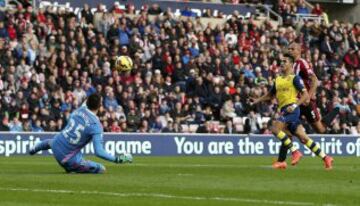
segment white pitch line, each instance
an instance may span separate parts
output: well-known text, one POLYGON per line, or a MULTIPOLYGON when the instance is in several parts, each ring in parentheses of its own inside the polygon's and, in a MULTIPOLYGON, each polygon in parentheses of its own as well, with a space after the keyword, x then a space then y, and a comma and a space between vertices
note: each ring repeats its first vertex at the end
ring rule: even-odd
POLYGON ((229 197, 216 197, 194 196, 181 196, 168 194, 156 193, 121 193, 113 192, 91 191, 82 191, 66 190, 46 189, 42 189, 20 188, 0 188, 1 191, 20 191, 24 192, 45 193, 77 194, 96 195, 110 196, 123 197, 143 197, 156 198, 173 199, 196 200, 203 201, 201 200, 212 201, 219 201, 251 203, 261 204, 282 205, 307 206, 312 206, 316 203, 308 202, 283 201, 269 200, 265 200, 245 198, 229 197))
POLYGON ((193 176, 193 174, 185 173, 179 173, 175 175, 179 176, 193 176))
MULTIPOLYGON (((165 163, 161 164, 137 163, 136 163, 136 162, 126 166, 137 167, 154 167, 177 168, 214 168, 245 169, 249 168, 273 170, 271 164, 265 165, 258 165, 240 164, 242 163, 236 164, 187 164, 183 163, 177 164, 172 164, 174 163, 168 164, 165 163)), ((57 165, 56 161, 52 162, 27 162, 23 161, 11 162, 10 161, 5 163, 5 164, 10 165, 57 165)), ((289 167, 289 169, 304 170, 318 170, 327 171, 321 166, 323 165, 307 165, 305 166, 289 167)), ((336 167, 336 168, 332 170, 340 171, 344 171, 357 172, 357 170, 351 167, 352 168, 346 167, 336 167)), ((107 164, 106 167, 118 167, 118 165, 112 164, 107 164)))
MULTIPOLYGON (((237 164, 239 165, 233 164, 170 164, 158 164, 138 163, 134 163, 126 166, 137 167, 168 167, 172 168, 173 167, 178 168, 176 167, 183 168, 191 168, 195 167, 200 168, 271 168, 271 166, 267 165, 253 165, 237 164)), ((18 161, 16 162, 6 162, 7 165, 57 165, 56 161, 52 162, 32 162, 18 161)), ((105 166, 109 167, 118 167, 118 165, 112 165, 111 166, 110 164, 105 166)))

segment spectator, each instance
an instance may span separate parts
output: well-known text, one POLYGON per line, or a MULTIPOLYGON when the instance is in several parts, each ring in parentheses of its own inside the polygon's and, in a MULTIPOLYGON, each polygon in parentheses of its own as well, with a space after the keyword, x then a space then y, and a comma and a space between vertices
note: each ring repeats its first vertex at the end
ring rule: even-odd
POLYGON ((115 99, 114 93, 113 91, 109 91, 104 100, 104 106, 106 109, 110 109, 110 108, 114 109, 118 107, 119 105, 116 98, 115 99))
POLYGON ((271 121, 267 122, 263 122, 262 124, 262 127, 260 131, 260 134, 264 134, 271 135, 272 133, 270 129, 269 130, 269 125, 271 125, 271 121))
POLYGON ((75 82, 75 88, 73 92, 75 99, 76 105, 81 105, 85 99, 86 98, 86 94, 84 90, 81 87, 80 82, 81 81, 77 80, 75 82))
POLYGON ((231 118, 236 117, 235 109, 233 103, 231 99, 230 99, 226 101, 225 102, 221 110, 221 115, 222 119, 233 119, 231 118))
POLYGON ((158 15, 162 13, 162 10, 159 5, 155 3, 156 4, 152 4, 148 11, 148 14, 153 15, 158 15))
POLYGON ((298 4, 297 11, 298 14, 308 14, 310 13, 308 8, 307 8, 304 0, 300 0, 298 4))
POLYGON ((236 132, 234 128, 233 129, 233 124, 231 120, 227 120, 229 121, 226 121, 226 126, 224 130, 224 133, 227 134, 235 134, 236 132))
POLYGON ((351 131, 349 127, 346 123, 342 123, 341 126, 340 132, 338 133, 345 134, 351 134, 351 131))
POLYGON ((186 7, 182 12, 181 10, 181 15, 187 17, 195 17, 196 15, 191 9, 190 7, 186 7))
POLYGON ((21 122, 19 121, 17 117, 14 117, 12 121, 10 122, 9 122, 8 126, 9 124, 9 128, 11 132, 21 132, 23 131, 23 127, 21 122))
POLYGON ((250 112, 247 119, 246 119, 244 127, 244 131, 245 133, 249 133, 258 134, 260 130, 260 126, 257 120, 257 117, 254 111, 250 111, 250 112))
POLYGON ((2 38, 7 39, 9 36, 7 29, 4 27, 4 22, 1 21, 0 24, 0 38, 2 38))
POLYGON ((1 118, 2 120, 0 124, 0 131, 10 131, 8 119, 7 117, 3 117, 1 118))
POLYGON ((328 55, 328 56, 332 55, 334 51, 331 45, 329 36, 325 36, 324 40, 321 44, 321 48, 320 46, 321 52, 322 52, 328 55))
POLYGON ((323 13, 323 11, 319 3, 316 3, 314 7, 315 8, 313 8, 311 13, 315 15, 321 16, 323 13))
POLYGON ((359 59, 358 54, 357 56, 357 51, 353 50, 355 49, 350 48, 348 52, 346 53, 344 57, 344 61, 347 67, 348 68, 352 70, 355 70, 360 68, 359 59))
POLYGON ((41 126, 41 122, 38 118, 35 122, 35 123, 32 124, 32 129, 31 127, 32 131, 33 132, 43 132, 44 130, 41 126))

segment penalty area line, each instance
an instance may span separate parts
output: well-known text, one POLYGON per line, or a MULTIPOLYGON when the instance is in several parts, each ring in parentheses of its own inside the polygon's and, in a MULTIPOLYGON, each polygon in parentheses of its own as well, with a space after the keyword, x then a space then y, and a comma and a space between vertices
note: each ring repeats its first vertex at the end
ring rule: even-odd
POLYGON ((313 206, 317 204, 310 202, 283 201, 260 199, 241 198, 233 197, 217 197, 195 196, 185 196, 168 194, 160 193, 121 193, 113 192, 91 191, 87 191, 81 190, 83 191, 68 190, 46 189, 17 188, 8 188, 0 187, 0 191, 12 191, 40 193, 70 194, 94 195, 106 196, 125 197, 145 197, 152 198, 175 199, 191 200, 206 201, 212 201, 229 202, 233 202, 252 203, 259 204, 282 205, 305 206, 313 206))

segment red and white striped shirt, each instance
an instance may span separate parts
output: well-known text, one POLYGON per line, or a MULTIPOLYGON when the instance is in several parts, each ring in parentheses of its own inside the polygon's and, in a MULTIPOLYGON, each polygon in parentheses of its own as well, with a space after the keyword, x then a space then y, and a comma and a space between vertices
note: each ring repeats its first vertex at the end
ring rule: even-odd
POLYGON ((296 60, 293 66, 294 72, 295 74, 300 76, 302 79, 307 90, 309 91, 309 90, 311 86, 311 76, 315 74, 314 73, 313 70, 309 64, 305 59, 301 58, 296 60))

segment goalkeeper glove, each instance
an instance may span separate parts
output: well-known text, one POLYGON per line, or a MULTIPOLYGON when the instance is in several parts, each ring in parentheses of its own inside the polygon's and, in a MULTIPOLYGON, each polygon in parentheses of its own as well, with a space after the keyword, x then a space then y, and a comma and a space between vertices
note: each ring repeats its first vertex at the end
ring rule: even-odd
POLYGON ((118 164, 127 163, 131 163, 133 162, 133 158, 131 154, 125 153, 123 154, 118 155, 115 159, 115 163, 120 163, 118 164))

